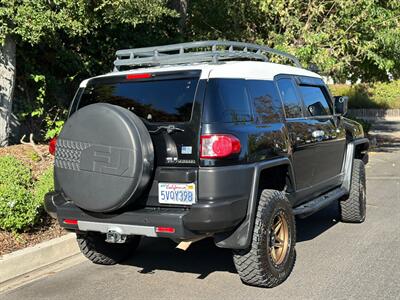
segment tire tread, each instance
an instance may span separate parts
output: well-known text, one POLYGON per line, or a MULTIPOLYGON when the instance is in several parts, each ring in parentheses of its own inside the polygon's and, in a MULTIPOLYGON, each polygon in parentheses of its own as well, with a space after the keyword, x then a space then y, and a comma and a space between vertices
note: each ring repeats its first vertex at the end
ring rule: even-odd
MULTIPOLYGON (((365 212, 360 207, 360 201, 365 201, 365 199, 360 199, 360 193, 359 195, 360 188, 365 188, 361 186, 365 184, 365 167, 363 161, 358 159, 354 159, 353 164, 352 177, 349 199, 340 201, 340 209, 342 222, 357 223, 362 223, 365 219, 365 212)), ((365 203, 362 205, 366 205, 365 203)))
POLYGON ((114 265, 118 263, 129 256, 138 246, 140 241, 140 237, 136 236, 132 237, 130 241, 125 244, 109 244, 103 240, 101 240, 101 236, 99 234, 89 233, 87 234, 77 234, 77 242, 81 252, 85 257, 91 261, 96 264, 105 265, 114 265))

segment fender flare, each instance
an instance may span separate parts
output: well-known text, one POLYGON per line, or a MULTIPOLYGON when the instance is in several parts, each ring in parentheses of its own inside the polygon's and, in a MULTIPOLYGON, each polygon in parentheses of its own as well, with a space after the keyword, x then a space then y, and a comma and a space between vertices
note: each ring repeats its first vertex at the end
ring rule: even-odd
POLYGON ((344 173, 343 181, 342 186, 347 191, 345 192, 350 193, 350 189, 352 176, 353 160, 355 156, 356 145, 357 146, 362 144, 366 145, 366 149, 368 149, 369 145, 369 140, 366 138, 361 138, 352 141, 348 143, 342 168, 342 173, 344 173))
POLYGON ((291 160, 287 157, 284 157, 255 164, 253 175, 252 186, 245 219, 240 224, 233 232, 226 234, 219 234, 214 237, 216 245, 221 248, 238 249, 246 249, 249 247, 252 240, 252 234, 254 226, 258 202, 258 184, 261 171, 270 168, 284 165, 288 167, 289 176, 293 186, 295 189, 295 179, 291 160))

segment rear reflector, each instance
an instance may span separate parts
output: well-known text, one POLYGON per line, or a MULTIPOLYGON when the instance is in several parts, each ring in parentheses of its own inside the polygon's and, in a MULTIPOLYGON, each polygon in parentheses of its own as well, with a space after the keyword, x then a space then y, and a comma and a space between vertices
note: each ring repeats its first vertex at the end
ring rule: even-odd
POLYGON ((156 227, 156 232, 159 233, 175 233, 175 228, 169 227, 156 227))
POLYGON ((240 153, 241 149, 241 144, 239 139, 232 135, 228 134, 214 134, 210 135, 202 135, 201 137, 200 158, 211 158, 211 159, 228 157, 229 155, 240 153))
POLYGON ((49 143, 49 153, 54 156, 56 151, 56 149, 57 137, 55 137, 51 139, 49 143))
POLYGON ((130 74, 126 75, 126 79, 130 80, 141 79, 151 78, 152 76, 152 74, 150 73, 143 73, 139 74, 130 74))
POLYGON ((78 220, 74 219, 64 219, 63 222, 65 224, 72 225, 76 225, 78 224, 78 220))

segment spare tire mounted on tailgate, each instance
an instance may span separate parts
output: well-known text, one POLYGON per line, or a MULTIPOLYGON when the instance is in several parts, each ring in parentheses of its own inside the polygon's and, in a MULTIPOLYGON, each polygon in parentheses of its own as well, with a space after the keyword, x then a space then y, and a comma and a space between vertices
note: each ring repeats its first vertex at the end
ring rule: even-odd
POLYGON ((55 175, 65 195, 77 205, 83 209, 95 212, 108 212, 119 209, 137 199, 149 183, 153 168, 154 153, 153 146, 148 130, 138 116, 124 108, 109 104, 99 103, 84 107, 72 115, 66 123, 58 139, 55 160, 55 175))

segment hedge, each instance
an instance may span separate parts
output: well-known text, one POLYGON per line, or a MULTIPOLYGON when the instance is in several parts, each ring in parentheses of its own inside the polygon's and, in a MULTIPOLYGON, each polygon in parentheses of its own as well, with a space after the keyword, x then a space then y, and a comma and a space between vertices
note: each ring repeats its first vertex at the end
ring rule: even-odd
POLYGON ((45 194, 53 188, 53 181, 52 168, 46 171, 40 176, 36 182, 33 182, 31 170, 15 157, 11 156, 0 157, 0 229, 15 232, 26 230, 33 226, 37 225, 40 221, 43 214, 43 199, 45 194))
POLYGON ((362 84, 350 85, 340 84, 330 85, 329 87, 333 95, 338 96, 349 96, 349 108, 382 108, 387 109, 396 108, 400 108, 400 80, 394 80, 396 81, 370 84, 362 84))

